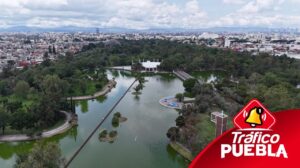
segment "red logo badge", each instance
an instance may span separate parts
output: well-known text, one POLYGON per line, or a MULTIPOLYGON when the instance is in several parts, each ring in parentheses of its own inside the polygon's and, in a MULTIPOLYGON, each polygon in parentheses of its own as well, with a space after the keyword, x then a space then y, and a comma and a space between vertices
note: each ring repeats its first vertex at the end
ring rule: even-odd
POLYGON ((239 128, 240 129, 257 129, 257 130, 261 129, 265 129, 269 130, 275 123, 276 121, 275 119, 269 111, 256 99, 252 99, 239 113, 235 116, 234 121, 235 126, 239 128))

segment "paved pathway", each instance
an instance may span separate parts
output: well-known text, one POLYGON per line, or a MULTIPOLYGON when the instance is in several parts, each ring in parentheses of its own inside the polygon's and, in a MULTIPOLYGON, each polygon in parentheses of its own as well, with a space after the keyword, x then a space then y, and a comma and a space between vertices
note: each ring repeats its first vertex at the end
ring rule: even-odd
POLYGON ((187 73, 183 71, 181 71, 177 70, 179 71, 174 71, 172 72, 182 80, 184 81, 188 79, 192 79, 195 77, 193 77, 187 73))
POLYGON ((59 111, 62 113, 66 115, 66 119, 64 123, 60 126, 51 130, 47 131, 44 131, 41 136, 37 136, 31 137, 26 135, 26 134, 8 135, 4 135, 0 136, 0 142, 8 142, 23 141, 34 140, 44 138, 52 137, 52 136, 60 134, 66 131, 70 128, 72 127, 72 123, 71 125, 69 122, 72 118, 71 114, 67 112, 63 111, 59 111))
MULTIPOLYGON (((51 130, 46 131, 42 132, 42 135, 40 136, 35 136, 31 137, 26 135, 27 134, 8 135, 1 135, 0 138, 0 142, 8 142, 23 141, 34 140, 38 139, 51 137, 62 133, 66 131, 72 127, 72 124, 68 121, 71 121, 72 117, 71 113, 70 113, 63 111, 59 111, 62 113, 66 115, 66 119, 64 123, 60 126, 51 130)), ((116 85, 116 82, 114 80, 110 80, 108 84, 100 91, 95 93, 94 95, 88 96, 84 96, 72 97, 72 101, 73 100, 84 100, 93 99, 106 94, 116 85)), ((68 100, 70 100, 71 99, 69 96, 68 100)))
MULTIPOLYGON (((110 80, 108 84, 106 84, 102 90, 93 94, 93 95, 80 96, 72 97, 72 100, 85 100, 94 99, 98 97, 106 94, 116 85, 116 81, 112 80, 110 80)), ((67 100, 71 100, 71 97, 68 97, 67 100)))

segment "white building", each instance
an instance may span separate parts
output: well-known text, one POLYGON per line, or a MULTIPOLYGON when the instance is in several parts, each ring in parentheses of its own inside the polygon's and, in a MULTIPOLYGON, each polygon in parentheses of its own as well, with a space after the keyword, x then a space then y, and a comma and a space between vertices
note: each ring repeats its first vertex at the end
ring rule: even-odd
POLYGON ((225 39, 224 47, 226 48, 230 48, 231 46, 231 40, 228 38, 225 39))
POLYGON ((160 62, 153 62, 148 60, 145 62, 141 62, 141 64, 144 70, 146 71, 153 72, 154 71, 158 71, 158 66, 162 63, 160 62))

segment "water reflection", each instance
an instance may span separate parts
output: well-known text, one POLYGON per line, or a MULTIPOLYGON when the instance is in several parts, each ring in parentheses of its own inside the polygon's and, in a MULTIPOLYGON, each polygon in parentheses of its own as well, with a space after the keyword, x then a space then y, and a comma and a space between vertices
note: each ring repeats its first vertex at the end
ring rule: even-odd
MULTIPOLYGON (((166 167, 179 168, 188 167, 183 158, 177 155, 167 147, 168 141, 165 134, 170 127, 175 125, 175 120, 179 114, 175 110, 169 109, 161 106, 158 102, 159 99, 166 96, 173 95, 179 92, 183 92, 182 82, 172 75, 162 76, 157 75, 147 76, 144 88, 141 95, 135 95, 128 93, 115 110, 120 112, 129 120, 121 124, 116 129, 112 125, 112 114, 101 127, 110 130, 118 130, 118 137, 113 144, 107 143, 99 143, 98 134, 95 134, 76 158, 70 167, 99 167, 100 158, 102 167, 117 168, 122 167, 127 168, 139 165, 144 168, 162 168, 166 167), (124 151, 126 151, 126 155, 123 155, 124 151)), ((99 122, 101 121, 108 111, 134 80, 129 71, 121 73, 117 70, 115 74, 108 72, 108 76, 110 79, 115 75, 120 74, 116 77, 117 85, 107 96, 100 97, 94 100, 82 101, 76 102, 76 113, 78 116, 78 126, 63 134, 47 139, 47 141, 54 141, 59 143, 62 151, 63 156, 69 159, 88 136, 99 122)), ((0 162, 1 167, 12 167, 14 163, 16 154, 29 152, 35 142, 21 143, 0 143, 0 155, 3 159, 0 162)))
MULTIPOLYGON (((16 155, 23 154, 30 152, 31 149, 36 141, 28 141, 26 142, 6 142, 0 143, 0 157, 5 160, 9 160, 10 159, 14 156, 16 155)), ((71 137, 75 142, 77 138, 77 127, 73 127, 73 128, 66 132, 62 134, 47 139, 43 139, 43 141, 48 142, 54 142, 59 143, 61 139, 63 139, 67 137, 71 137)))
POLYGON ((81 112, 85 113, 89 111, 88 105, 88 101, 86 100, 81 100, 83 101, 79 101, 79 103, 81 108, 81 112))
POLYGON ((104 96, 100 96, 95 99, 98 103, 103 103, 107 98, 107 96, 105 94, 104 96))

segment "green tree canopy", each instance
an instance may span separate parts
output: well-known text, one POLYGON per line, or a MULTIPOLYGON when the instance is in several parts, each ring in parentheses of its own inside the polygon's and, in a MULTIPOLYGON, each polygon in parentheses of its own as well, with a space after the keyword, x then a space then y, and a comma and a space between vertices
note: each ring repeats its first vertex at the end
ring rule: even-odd
POLYGON ((50 142, 51 143, 45 144, 41 142, 37 142, 34 146, 29 154, 21 156, 18 156, 16 164, 15 163, 15 168, 59 168, 63 166, 64 166, 64 159, 62 158, 61 151, 58 145, 58 144, 50 142))
POLYGON ((17 96, 22 98, 26 98, 26 97, 29 91, 30 87, 29 85, 26 81, 20 80, 16 85, 14 90, 15 90, 16 97, 17 96))
POLYGON ((187 92, 191 92, 197 81, 196 79, 192 78, 193 79, 188 79, 183 82, 183 86, 185 87, 185 91, 187 92))

